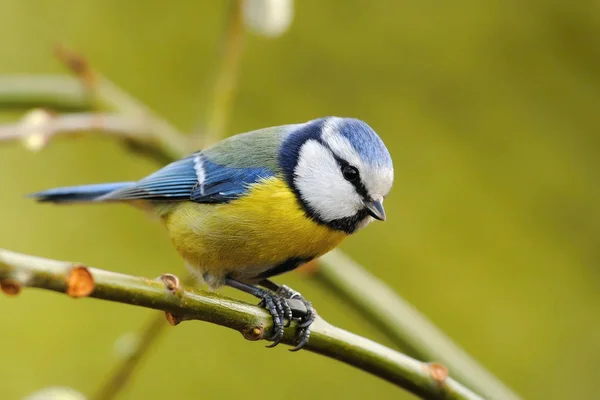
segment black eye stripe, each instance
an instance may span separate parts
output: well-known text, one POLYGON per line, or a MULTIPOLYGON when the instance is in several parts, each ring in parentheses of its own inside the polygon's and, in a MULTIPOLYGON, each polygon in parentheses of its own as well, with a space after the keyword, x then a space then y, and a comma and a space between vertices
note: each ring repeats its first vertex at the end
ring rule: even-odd
MULTIPOLYGON (((362 197, 366 199, 370 198, 369 194, 364 184, 359 173, 358 178, 349 182, 355 187, 356 192, 362 197)), ((319 140, 320 144, 327 149, 336 161, 340 168, 340 172, 345 167, 352 165, 342 158, 336 155, 326 142, 319 140)))

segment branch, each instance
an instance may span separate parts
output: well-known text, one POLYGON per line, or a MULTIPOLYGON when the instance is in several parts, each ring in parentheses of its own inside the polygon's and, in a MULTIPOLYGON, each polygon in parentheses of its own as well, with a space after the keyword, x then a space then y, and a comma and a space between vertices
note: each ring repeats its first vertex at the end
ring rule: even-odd
POLYGON ((122 114, 144 121, 146 129, 154 140, 174 159, 182 157, 190 152, 188 140, 172 124, 160 117, 141 102, 134 98, 97 72, 93 70, 85 58, 61 45, 56 45, 55 50, 56 56, 77 76, 97 104, 97 108, 117 111, 122 114))
POLYGON ((149 137, 141 124, 137 123, 131 119, 118 115, 95 113, 57 114, 53 114, 44 110, 38 109, 29 114, 30 118, 26 116, 21 123, 17 123, 0 125, 0 142, 20 140, 23 140, 32 135, 43 135, 49 139, 53 136, 58 135, 66 135, 82 133, 82 132, 99 130, 105 135, 118 137, 142 142, 146 142, 149 137))
POLYGON ((156 343, 159 337, 164 333, 167 326, 164 316, 159 313, 152 315, 144 326, 139 329, 140 333, 137 337, 134 344, 130 345, 127 353, 118 363, 114 372, 110 374, 107 380, 102 384, 94 395, 88 398, 95 400, 106 400, 116 398, 125 388, 144 357, 149 354, 148 350, 156 343))
POLYGON ((102 113, 88 113, 56 114, 40 109, 36 109, 27 114, 21 121, 16 123, 0 124, 0 143, 7 142, 20 141, 30 150, 40 150, 48 144, 51 139, 57 136, 79 136, 85 134, 93 134, 99 132, 104 135, 121 139, 133 150, 145 153, 162 163, 170 162, 171 158, 169 154, 165 153, 162 146, 156 142, 154 135, 148 133, 147 128, 142 120, 122 115, 102 113))
MULTIPOLYGON (((89 69, 85 75, 88 82, 82 80, 80 71, 80 79, 62 75, 33 75, 21 74, 0 76, 0 108, 18 107, 27 109, 36 108, 46 108, 52 110, 93 110, 98 109, 118 112, 119 116, 112 114, 72 114, 67 117, 55 115, 53 119, 54 126, 49 136, 59 136, 90 131, 122 138, 133 150, 143 152, 158 160, 163 164, 188 154, 188 142, 185 136, 166 121, 155 114, 141 103, 124 92, 111 82, 89 69)), ((0 140, 15 140, 24 136, 23 129, 15 124, 3 125, 0 140)), ((73 65, 77 56, 73 53, 69 53, 73 65)), ((86 64, 81 58, 78 62, 86 64)), ((41 147, 46 143, 42 140, 41 147)))
MULTIPOLYGON (((262 308, 216 294, 189 288, 183 289, 172 275, 162 275, 162 279, 154 280, 86 267, 79 264, 36 257, 0 249, 0 286, 6 294, 17 295, 23 287, 34 287, 67 294, 74 298, 91 297, 165 311, 168 321, 175 325, 183 320, 199 320, 213 323, 239 331, 247 340, 259 340, 271 334, 272 322, 268 313, 262 308)), ((313 325, 311 337, 306 350, 338 360, 378 376, 423 398, 440 399, 482 399, 449 377, 445 368, 439 364, 428 364, 420 362, 369 340, 335 327, 319 318, 313 325)), ((295 325, 286 329, 282 343, 293 345, 295 325)))
POLYGON ((314 277, 322 282, 329 288, 339 293, 353 304, 365 316, 376 323, 389 338, 400 347, 406 348, 422 360, 437 360, 450 369, 458 380, 484 396, 506 400, 516 400, 520 398, 457 345, 411 305, 381 281, 370 274, 360 265, 340 251, 335 250, 319 258, 319 264, 314 273, 314 277))
MULTIPOLYGON (((96 400, 108 400, 116 398, 125 388, 144 358, 149 354, 148 350, 156 343, 159 337, 164 333, 167 326, 164 316, 160 313, 156 313, 150 317, 144 326, 140 329, 134 344, 129 348, 127 353, 123 359, 119 360, 114 370, 109 374, 104 382, 94 394, 90 398, 96 400)), ((183 280, 184 286, 192 286, 196 281, 192 275, 188 275, 188 278, 183 280)))
POLYGON ((0 76, 0 108, 4 109, 15 107, 26 109, 34 107, 45 107, 57 110, 88 110, 92 108, 92 103, 90 98, 82 86, 79 81, 69 76, 59 75, 43 75, 17 74, 0 76))

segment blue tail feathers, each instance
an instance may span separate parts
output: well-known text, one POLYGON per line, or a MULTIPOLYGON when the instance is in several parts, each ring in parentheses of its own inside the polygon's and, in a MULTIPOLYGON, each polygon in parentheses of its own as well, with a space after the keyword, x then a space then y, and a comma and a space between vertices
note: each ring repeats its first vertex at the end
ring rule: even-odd
POLYGON ((64 203, 77 202, 87 202, 96 200, 100 197, 105 195, 113 191, 136 184, 133 182, 118 182, 116 183, 107 183, 65 187, 55 188, 31 194, 27 196, 34 198, 40 202, 64 203))

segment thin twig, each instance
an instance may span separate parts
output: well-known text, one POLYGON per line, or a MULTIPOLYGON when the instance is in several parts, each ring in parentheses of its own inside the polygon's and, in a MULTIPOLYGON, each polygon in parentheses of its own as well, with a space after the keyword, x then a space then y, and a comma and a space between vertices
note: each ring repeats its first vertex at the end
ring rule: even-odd
POLYGON ((166 152, 173 158, 178 158, 190 151, 189 141, 172 124, 160 117, 146 106, 91 68, 88 62, 84 57, 61 45, 56 45, 55 52, 58 58, 80 79, 82 84, 87 88, 97 103, 97 108, 116 111, 125 115, 139 119, 144 122, 147 130, 166 152))
POLYGON ((210 97, 212 101, 208 108, 208 113, 206 127, 202 130, 202 134, 195 145, 202 146, 216 142, 223 136, 226 124, 228 120, 234 98, 239 68, 244 46, 244 29, 242 9, 243 5, 243 0, 232 0, 228 16, 228 20, 225 33, 224 33, 218 72, 214 80, 214 84, 212 94, 210 97))
POLYGON ((459 381, 486 397, 507 400, 518 400, 518 396, 459 347, 424 316, 381 281, 370 274, 356 262, 338 250, 334 250, 320 258, 319 266, 314 269, 314 277, 325 283, 327 287, 336 291, 353 304, 355 308, 377 324, 388 337, 400 347, 408 347, 409 351, 421 360, 438 360, 448 367, 459 381))
MULTIPOLYGON (((201 320, 237 330, 250 340, 259 340, 271 336, 272 321, 268 313, 262 308, 212 293, 183 287, 172 283, 174 278, 170 276, 171 285, 164 279, 151 280, 84 266, 80 264, 31 256, 0 249, 0 286, 5 293, 15 295, 24 287, 34 287, 68 294, 72 297, 91 297, 165 311, 169 320, 173 325, 185 320, 201 320)), ((338 360, 375 375, 424 398, 439 399, 482 399, 449 377, 443 365, 423 363, 371 341, 333 326, 319 318, 313 325, 311 340, 306 346, 306 350, 338 360)), ((296 326, 294 324, 285 331, 283 343, 293 345, 296 326)))
MULTIPOLYGON (((137 335, 136 345, 132 348, 127 356, 117 364, 113 372, 105 381, 105 382, 91 398, 97 400, 109 400, 115 398, 123 391, 149 350, 163 333, 168 325, 164 323, 165 319, 164 315, 158 313, 151 316, 144 326, 140 329, 137 335)), ((193 276, 189 275, 183 281, 183 286, 192 286, 196 283, 193 276)))
POLYGON ((35 111, 41 113, 35 121, 28 121, 26 117, 22 122, 0 124, 0 142, 25 140, 32 135, 44 135, 48 140, 55 136, 69 136, 73 134, 81 134, 86 132, 101 131, 104 135, 144 142, 150 139, 141 124, 130 118, 114 114, 92 113, 58 114, 53 114, 40 109, 35 111))
POLYGON ((63 75, 44 75, 17 74, 0 76, 0 108, 4 109, 11 108, 31 109, 33 103, 35 107, 46 107, 55 110, 87 110, 91 108, 92 104, 89 98, 78 81, 69 76, 63 75))
POLYGON ((168 325, 165 322, 165 315, 158 313, 152 316, 140 330, 139 339, 132 351, 122 360, 116 365, 116 369, 94 395, 89 398, 96 400, 103 400, 112 399, 122 392, 130 381, 134 373, 144 357, 148 354, 148 350, 155 344, 160 336, 168 325))
POLYGON ((86 134, 93 134, 99 130, 104 135, 121 139, 133 150, 144 153, 162 162, 170 160, 169 155, 163 152, 163 148, 154 141, 154 136, 149 135, 144 123, 131 117, 116 114, 98 113, 55 114, 42 109, 36 109, 27 114, 21 121, 14 123, 0 124, 0 143, 7 142, 20 141, 28 148, 32 150, 39 150, 49 143, 54 137, 63 137, 80 136, 86 134))

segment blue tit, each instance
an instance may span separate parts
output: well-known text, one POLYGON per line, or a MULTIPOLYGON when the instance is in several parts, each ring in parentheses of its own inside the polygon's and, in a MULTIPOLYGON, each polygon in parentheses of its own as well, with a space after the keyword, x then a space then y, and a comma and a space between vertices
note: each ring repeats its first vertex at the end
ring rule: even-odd
POLYGON ((267 128, 233 136, 172 163, 136 182, 109 183, 50 189, 31 195, 39 201, 57 203, 100 203, 117 202, 128 203, 152 212, 162 220, 175 247, 193 273, 199 276, 213 289, 226 285, 256 296, 273 317, 272 347, 281 341, 284 327, 292 320, 292 313, 286 299, 296 298, 305 303, 308 312, 298 320, 297 349, 307 344, 314 315, 312 305, 299 294, 286 286, 274 284, 269 278, 291 270, 333 249, 345 238, 375 220, 386 220, 382 203, 393 183, 393 164, 387 148, 373 129, 363 121, 350 118, 328 117, 302 123, 267 128))

